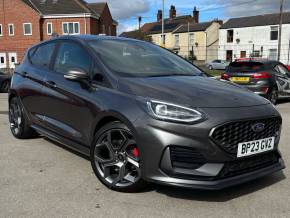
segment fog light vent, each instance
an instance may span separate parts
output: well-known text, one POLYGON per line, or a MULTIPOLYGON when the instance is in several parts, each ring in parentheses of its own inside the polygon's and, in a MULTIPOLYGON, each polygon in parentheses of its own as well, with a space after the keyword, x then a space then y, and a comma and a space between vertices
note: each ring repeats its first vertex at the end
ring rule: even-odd
POLYGON ((174 168, 179 168, 194 169, 198 168, 204 164, 205 162, 206 164, 206 160, 200 152, 193 148, 182 147, 178 146, 170 146, 170 154, 172 166, 174 168))

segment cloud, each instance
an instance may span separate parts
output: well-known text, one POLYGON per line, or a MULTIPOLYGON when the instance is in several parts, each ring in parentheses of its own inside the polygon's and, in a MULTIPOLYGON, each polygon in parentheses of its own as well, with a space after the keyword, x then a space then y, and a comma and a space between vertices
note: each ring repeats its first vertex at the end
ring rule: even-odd
POLYGON ((122 34, 121 33, 130 31, 135 30, 137 29, 137 25, 133 25, 121 23, 118 25, 117 34, 118 35, 122 34))
MULTIPOLYGON (((149 0, 107 0, 109 6, 113 17, 115 18, 113 19, 121 20, 130 18, 135 17, 141 14, 142 13, 148 12, 150 9, 150 4, 149 0)), ((88 2, 104 2, 104 0, 88 0, 88 2)))
MULTIPOLYGON (((205 0, 203 4, 201 6, 202 10, 206 11, 215 10, 223 10, 224 16, 228 18, 233 17, 249 16, 254 15, 270 13, 277 13, 279 12, 280 4, 280 0, 237 0, 233 1, 225 0, 205 0)), ((284 0, 284 10, 290 10, 290 0, 284 0)))

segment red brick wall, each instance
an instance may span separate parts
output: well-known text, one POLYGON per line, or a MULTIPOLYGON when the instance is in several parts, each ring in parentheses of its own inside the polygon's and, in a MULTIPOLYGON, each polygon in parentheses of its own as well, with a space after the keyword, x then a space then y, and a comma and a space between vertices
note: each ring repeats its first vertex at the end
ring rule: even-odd
POLYGON ((100 33, 103 33, 103 29, 102 26, 105 25, 105 34, 108 35, 116 36, 116 27, 117 26, 113 25, 113 21, 108 5, 106 5, 106 6, 102 14, 101 14, 99 27, 100 31, 100 33), (111 29, 111 31, 108 30, 111 29))
POLYGON ((99 20, 98 20, 91 18, 90 19, 90 34, 96 35, 100 33, 99 24, 99 20))
POLYGON ((46 40, 51 38, 51 36, 47 34, 47 23, 52 23, 53 31, 53 32, 58 34, 59 35, 63 35, 63 30, 62 23, 65 22, 79 22, 80 24, 80 34, 94 34, 90 32, 92 27, 91 23, 93 19, 89 18, 47 18, 46 19, 42 19, 43 21, 41 25, 43 40, 46 40))
POLYGON ((3 36, 0 36, 0 53, 7 53, 6 59, 8 64, 8 53, 11 52, 17 52, 17 56, 18 62, 20 62, 27 48, 31 47, 34 44, 40 41, 39 24, 39 17, 38 13, 25 4, 20 0, 0 0, 0 24, 2 24, 3 36), (32 36, 24 36, 23 29, 23 23, 32 23, 32 36), (8 31, 8 24, 14 24, 14 36, 9 36, 8 31))
POLYGON ((59 18, 47 19, 40 18, 40 15, 34 10, 20 0, 0 0, 0 24, 2 24, 2 28, 3 36, 0 36, 0 53, 6 53, 7 68, 9 63, 8 56, 9 52, 17 52, 17 60, 19 63, 22 59, 27 49, 40 41, 49 39, 52 37, 47 34, 47 24, 48 22, 52 23, 53 27, 53 32, 61 35, 63 34, 62 23, 65 22, 80 22, 80 34, 96 34, 102 33, 102 24, 104 24, 106 28, 106 35, 116 35, 116 27, 113 23, 113 20, 108 6, 106 6, 101 16, 100 20, 92 18, 59 18), (23 32, 23 23, 32 23, 32 36, 25 36, 23 32), (9 36, 8 31, 8 24, 14 24, 14 36, 9 36), (111 30, 109 32, 109 25, 111 30))

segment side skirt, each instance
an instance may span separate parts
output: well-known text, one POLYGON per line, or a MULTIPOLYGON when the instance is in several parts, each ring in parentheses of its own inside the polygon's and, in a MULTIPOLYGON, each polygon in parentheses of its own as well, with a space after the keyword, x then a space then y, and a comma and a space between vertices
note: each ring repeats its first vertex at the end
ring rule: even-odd
POLYGON ((71 149, 84 155, 88 157, 90 156, 90 149, 78 143, 72 141, 68 139, 55 134, 50 131, 44 129, 38 126, 34 125, 32 125, 31 128, 32 128, 40 134, 52 140, 53 141, 57 142, 71 149))

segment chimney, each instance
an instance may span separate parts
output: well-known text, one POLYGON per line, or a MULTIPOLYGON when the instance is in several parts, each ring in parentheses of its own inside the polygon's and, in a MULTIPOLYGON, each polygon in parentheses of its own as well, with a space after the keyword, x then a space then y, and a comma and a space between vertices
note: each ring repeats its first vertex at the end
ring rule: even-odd
POLYGON ((172 19, 176 17, 176 10, 174 5, 171 5, 170 12, 169 10, 170 19, 172 19))
POLYGON ((199 23, 199 12, 195 6, 193 12, 193 17, 194 23, 199 23))
POLYGON ((162 10, 158 10, 157 17, 157 22, 161 21, 162 19, 162 10))

